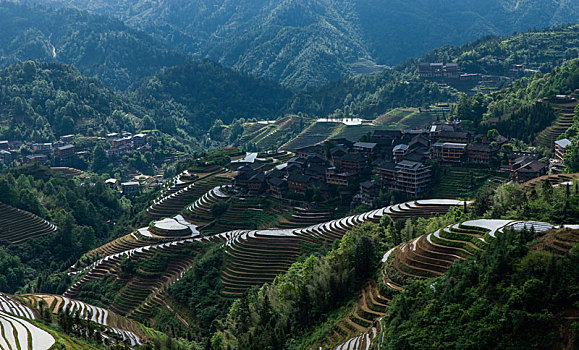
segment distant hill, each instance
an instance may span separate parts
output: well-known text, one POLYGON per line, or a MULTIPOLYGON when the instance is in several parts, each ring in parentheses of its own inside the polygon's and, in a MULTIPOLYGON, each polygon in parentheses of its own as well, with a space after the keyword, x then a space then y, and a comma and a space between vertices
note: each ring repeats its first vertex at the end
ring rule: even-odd
POLYGON ((526 30, 579 22, 579 2, 567 0, 553 0, 535 1, 527 0, 447 1, 425 0, 410 1, 352 0, 341 1, 323 0, 308 1, 288 0, 237 0, 159 1, 51 0, 58 3, 118 17, 133 27, 141 28, 178 49, 199 54, 240 70, 280 82, 285 85, 300 88, 318 86, 361 72, 370 72, 380 68, 375 64, 395 65, 411 57, 418 57, 432 49, 448 44, 458 45, 488 35, 503 35, 526 30))
POLYGON ((7 2, 0 2, 0 22, 2 29, 0 40, 0 68, 29 59, 74 64, 84 75, 97 77, 110 87, 123 90, 144 78, 154 74, 161 68, 191 61, 187 55, 173 51, 143 32, 128 27, 119 20, 72 9, 64 9, 56 10, 41 6, 28 6, 7 2))

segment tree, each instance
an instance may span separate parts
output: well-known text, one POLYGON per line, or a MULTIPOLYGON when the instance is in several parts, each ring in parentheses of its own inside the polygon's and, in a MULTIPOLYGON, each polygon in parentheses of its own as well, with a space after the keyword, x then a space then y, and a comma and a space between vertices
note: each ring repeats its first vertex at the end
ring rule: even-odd
POLYGON ((93 163, 92 167, 94 172, 100 173, 106 169, 109 163, 107 156, 106 158, 106 153, 102 145, 99 143, 94 147, 93 152, 93 163))

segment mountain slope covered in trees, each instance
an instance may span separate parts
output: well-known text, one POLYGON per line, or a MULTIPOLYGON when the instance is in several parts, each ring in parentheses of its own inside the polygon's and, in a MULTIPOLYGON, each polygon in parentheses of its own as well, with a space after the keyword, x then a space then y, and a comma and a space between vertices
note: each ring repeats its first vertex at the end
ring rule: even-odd
POLYGON ((171 50, 145 33, 130 28, 117 19, 72 9, 64 9, 56 10, 42 6, 28 6, 6 2, 0 2, 0 21, 3 29, 0 38, 0 68, 25 60, 37 60, 74 64, 84 75, 97 77, 111 88, 126 89, 132 84, 155 73, 161 68, 191 61, 187 55, 171 50))
POLYGON ((569 0, 481 1, 437 1, 433 0, 405 1, 353 0, 341 1, 327 0, 305 1, 291 0, 260 1, 206 0, 192 2, 152 1, 54 0, 56 2, 119 17, 131 25, 143 29, 177 48, 202 55, 243 71, 279 81, 288 86, 299 87, 318 86, 358 72, 375 70, 375 64, 395 65, 411 57, 417 57, 432 49, 447 44, 461 44, 488 34, 502 35, 525 30, 563 24, 576 23, 579 18, 579 3, 569 0))
POLYGON ((0 138, 11 140, 26 140, 40 142, 54 141, 59 136, 78 133, 89 136, 102 135, 107 132, 125 130, 134 131, 143 116, 142 109, 133 105, 95 79, 83 76, 76 68, 58 63, 41 63, 33 61, 27 61, 9 67, 0 71, 0 80, 2 87, 0 91, 0 98, 3 102, 0 106, 0 138))
POLYGON ((208 129, 218 119, 229 124, 233 119, 244 118, 274 119, 280 116, 293 96, 292 92, 274 83, 252 77, 246 74, 231 71, 211 61, 204 61, 191 64, 172 67, 165 69, 146 81, 135 90, 132 95, 137 103, 145 107, 157 120, 157 125, 160 129, 173 134, 179 128, 189 133, 194 132, 196 128, 208 129))

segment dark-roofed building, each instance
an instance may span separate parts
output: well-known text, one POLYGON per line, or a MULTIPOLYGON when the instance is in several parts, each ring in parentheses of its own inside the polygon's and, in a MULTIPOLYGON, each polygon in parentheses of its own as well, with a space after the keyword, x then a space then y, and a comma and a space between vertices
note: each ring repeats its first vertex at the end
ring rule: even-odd
POLYGON ((307 156, 306 161, 306 165, 307 167, 314 166, 323 166, 327 165, 327 161, 325 157, 322 156, 317 154, 315 154, 307 156))
POLYGON ((3 140, 1 141, 0 142, 0 150, 8 150, 9 148, 9 141, 3 140))
POLYGON ((375 167, 380 177, 383 187, 387 188, 392 191, 404 192, 415 196, 419 196, 429 191, 431 182, 431 167, 422 163, 404 160, 397 164, 391 163, 384 163, 375 167))
POLYGON ((303 174, 321 182, 325 182, 326 176, 326 172, 327 166, 323 166, 314 165, 306 167, 303 173, 303 174))
POLYGON ((124 195, 128 194, 137 193, 139 192, 140 186, 139 182, 124 182, 122 183, 121 184, 122 192, 124 195))
POLYGON ((49 157, 45 154, 31 154, 33 155, 29 155, 25 156, 22 160, 22 163, 25 164, 33 163, 37 162, 42 164, 47 162, 48 158, 49 157))
POLYGON ((233 182, 234 186, 241 189, 243 188, 247 188, 249 183, 249 180, 254 176, 258 174, 259 172, 252 169, 248 169, 243 171, 241 171, 233 178, 233 182))
POLYGON ((396 179, 396 184, 393 190, 407 193, 415 196, 419 196, 429 191, 431 182, 431 167, 422 163, 415 162, 404 160, 396 165, 397 174, 396 179))
POLYGON ((487 143, 479 143, 473 144, 468 145, 468 159, 470 163, 490 164, 491 160, 495 157, 498 151, 498 148, 494 147, 487 143))
POLYGON ((373 200, 379 195, 381 186, 373 181, 366 181, 361 183, 360 184, 360 197, 361 203, 367 205, 371 207, 373 206, 373 200))
POLYGON ((353 144, 353 149, 363 155, 369 158, 373 158, 377 145, 377 143, 371 142, 357 142, 353 144))
POLYGON ((394 142, 402 138, 402 131, 398 130, 375 130, 370 138, 372 143, 377 143, 379 146, 388 148, 393 146, 394 142))
POLYGON ((300 174, 289 174, 287 179, 288 191, 290 193, 299 193, 305 195, 309 184, 310 184, 311 178, 308 176, 300 174))
POLYGON ((310 145, 312 146, 307 146, 299 148, 295 150, 295 154, 299 157, 307 158, 310 155, 318 154, 323 154, 323 146, 321 145, 310 145))
POLYGON ((342 145, 339 145, 330 149, 330 153, 332 162, 333 164, 336 160, 337 159, 342 157, 349 153, 349 149, 346 147, 342 145))
POLYGON ((334 166, 341 168, 349 169, 357 171, 361 171, 368 163, 368 159, 362 155, 358 153, 349 153, 339 158, 334 162, 334 166))
POLYGON ((248 192, 251 194, 257 194, 262 192, 265 188, 266 183, 265 176, 263 172, 258 172, 258 173, 252 176, 248 181, 247 188, 248 186, 248 192))
POLYGON ((276 198, 280 198, 280 199, 284 197, 288 191, 288 184, 287 180, 283 178, 274 177, 268 180, 269 190, 270 195, 276 198))
POLYGON ((515 171, 515 180, 520 183, 522 183, 530 180, 547 174, 547 164, 538 161, 538 160, 534 160, 522 166, 515 171))
POLYGON ((391 162, 385 162, 375 166, 375 170, 377 171, 380 178, 382 182, 383 187, 388 187, 388 183, 389 184, 396 181, 396 164, 391 162))
POLYGON ((53 151, 53 147, 52 143, 36 143, 32 145, 32 148, 33 152, 37 153, 41 153, 48 154, 52 152, 53 151))
POLYGON ((351 182, 357 178, 357 172, 352 170, 344 169, 340 169, 336 167, 331 167, 326 170, 326 183, 341 186, 348 186, 351 182))
POLYGON ((472 142, 473 137, 473 133, 465 131, 448 131, 444 130, 438 133, 431 137, 431 142, 434 143, 440 142, 442 143, 446 142, 453 143, 468 143, 472 142))
POLYGON ((296 165, 300 167, 301 168, 305 167, 306 163, 307 163, 307 159, 306 157, 296 156, 287 161, 288 166, 291 165, 296 165))
POLYGON ((288 186, 288 193, 297 193, 305 195, 307 188, 311 181, 311 177, 305 175, 293 173, 288 176, 287 180, 288 186))
POLYGON ((431 158, 440 161, 443 165, 448 164, 454 164, 461 163, 466 160, 467 154, 467 143, 436 142, 432 147, 432 153, 431 158))
POLYGON ((69 163, 74 157, 75 155, 75 146, 71 144, 70 144, 54 148, 54 152, 57 162, 62 165, 69 163))
POLYGON ((409 146, 405 144, 399 144, 395 146, 392 151, 393 155, 393 159, 397 162, 402 161, 404 158, 409 149, 409 146))

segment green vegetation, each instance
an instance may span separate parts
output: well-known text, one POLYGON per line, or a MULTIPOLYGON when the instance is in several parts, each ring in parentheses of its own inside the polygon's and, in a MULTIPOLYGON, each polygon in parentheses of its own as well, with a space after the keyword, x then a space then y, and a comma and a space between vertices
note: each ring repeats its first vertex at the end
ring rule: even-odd
POLYGON ((208 61, 203 61, 198 63, 173 67, 162 71, 142 84, 134 93, 136 101, 148 109, 155 117, 158 128, 172 135, 183 133, 194 133, 198 127, 208 130, 217 119, 229 124, 235 118, 249 118, 253 117, 266 118, 277 118, 282 108, 293 94, 273 83, 256 79, 248 75, 228 70, 215 63, 208 61))
POLYGON ((557 117, 553 109, 548 103, 547 99, 559 94, 569 94, 579 87, 579 60, 573 60, 562 66, 555 69, 552 73, 544 74, 538 73, 534 76, 517 80, 512 87, 486 95, 478 94, 472 97, 463 96, 459 99, 455 117, 464 121, 472 127, 484 131, 493 128, 497 129, 501 135, 517 138, 529 142, 534 141, 536 135, 555 121, 557 117))
POLYGON ((2 112, 0 119, 0 138, 12 140, 28 140, 38 142, 55 141, 58 136, 80 133, 87 136, 103 135, 108 132, 124 130, 133 131, 140 127, 141 121, 136 115, 142 116, 142 110, 130 104, 96 80, 83 76, 76 68, 56 63, 39 63, 32 61, 26 61, 0 71, 0 80, 5 88, 0 91, 0 99, 5 101, 0 108, 2 112))
POLYGON ((564 319, 563 314, 576 311, 579 257, 576 245, 565 257, 560 258, 544 250, 529 249, 529 240, 534 238, 534 234, 524 231, 520 233, 505 233, 492 242, 489 248, 477 258, 455 263, 445 275, 436 279, 412 282, 405 290, 393 299, 383 325, 385 341, 381 341, 381 347, 385 349, 428 348, 437 349, 458 348, 472 349, 491 348, 511 349, 532 348, 564 348, 576 340, 576 322, 564 319))
POLYGON ((215 337, 224 338, 224 345, 246 349, 285 348, 291 344, 295 348, 301 348, 299 338, 306 335, 336 308, 347 303, 359 285, 373 274, 379 260, 378 255, 381 249, 377 235, 381 231, 371 224, 356 229, 349 233, 326 255, 320 257, 313 255, 300 262, 293 264, 287 273, 276 278, 271 285, 267 284, 259 289, 254 289, 246 296, 234 302, 229 312, 225 326, 215 337))
POLYGON ((103 179, 96 177, 90 180, 95 186, 90 186, 88 181, 73 180, 53 174, 49 169, 28 166, 0 176, 0 201, 9 205, 29 211, 57 225, 58 232, 15 244, 2 243, 0 255, 5 263, 3 270, 4 274, 0 281, 4 284, 2 292, 44 292, 63 293, 70 282, 70 277, 51 275, 67 268, 86 252, 106 242, 117 235, 129 231, 134 219, 133 211, 140 207, 139 199, 135 197, 135 205, 125 198, 120 199, 108 188, 103 179))

